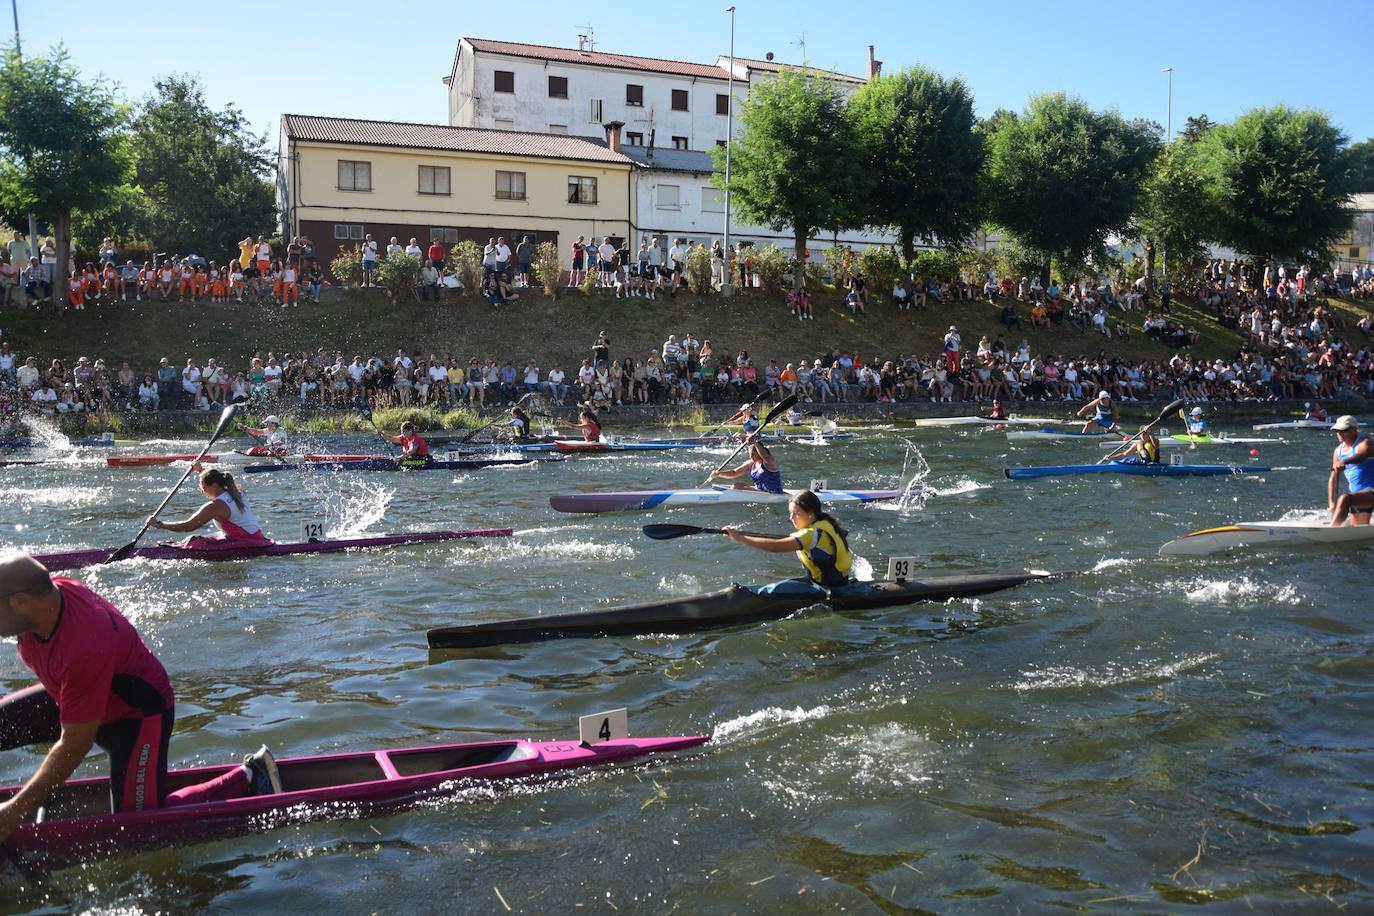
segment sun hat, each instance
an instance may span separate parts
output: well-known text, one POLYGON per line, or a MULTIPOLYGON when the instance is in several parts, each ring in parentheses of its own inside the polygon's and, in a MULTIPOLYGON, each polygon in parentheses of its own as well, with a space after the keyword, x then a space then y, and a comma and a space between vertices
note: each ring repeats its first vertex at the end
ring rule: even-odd
POLYGON ((280 425, 280 421, 276 415, 269 415, 263 419, 264 425, 280 425))
POLYGON ((1192 408, 1191 414, 1194 416, 1202 416, 1203 412, 1201 407, 1196 406, 1192 408))
POLYGON ((1354 416, 1348 415, 1341 415, 1330 428, 1334 431, 1340 431, 1357 429, 1357 422, 1354 416))

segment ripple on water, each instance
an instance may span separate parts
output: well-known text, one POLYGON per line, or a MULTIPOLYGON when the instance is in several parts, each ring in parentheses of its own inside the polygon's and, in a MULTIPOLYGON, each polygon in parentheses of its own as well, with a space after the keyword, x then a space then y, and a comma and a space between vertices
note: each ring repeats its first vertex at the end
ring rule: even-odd
POLYGON ((1109 688, 1127 684, 1158 680, 1170 680, 1183 673, 1195 669, 1220 657, 1218 653, 1197 653, 1169 661, 1155 659, 1129 664, 1110 663, 1097 671, 1069 666, 1054 666, 1028 669, 1022 673, 1021 679, 1010 686, 1018 692, 1052 689, 1081 688, 1109 688))
POLYGON ((111 500, 112 490, 108 487, 92 487, 84 485, 76 486, 36 489, 26 488, 0 488, 0 502, 16 505, 21 509, 32 507, 75 508, 107 504, 111 500))
POLYGON ((465 557, 466 565, 501 563, 514 559, 525 559, 533 557, 549 557, 567 561, 585 560, 589 561, 630 560, 636 555, 635 550, 627 544, 601 543, 585 540, 562 540, 543 544, 533 543, 515 538, 504 538, 498 543, 493 542, 485 544, 465 557))
POLYGON ((1250 607, 1269 603, 1300 605, 1304 600, 1303 593, 1291 583, 1278 584, 1258 582, 1244 576, 1234 579, 1211 579, 1201 578, 1189 581, 1166 582, 1164 587, 1181 591, 1188 601, 1197 604, 1207 604, 1242 607, 1250 607))

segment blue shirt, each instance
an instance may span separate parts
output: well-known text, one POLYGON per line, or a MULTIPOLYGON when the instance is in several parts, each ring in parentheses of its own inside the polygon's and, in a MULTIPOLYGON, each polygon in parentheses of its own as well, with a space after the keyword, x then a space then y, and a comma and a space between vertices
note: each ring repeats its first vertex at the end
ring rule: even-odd
POLYGON ((507 384, 513 383, 515 381, 517 373, 513 367, 508 366, 501 369, 502 380, 507 384))
MULTIPOLYGON (((1374 490, 1374 457, 1363 461, 1347 465, 1343 470, 1351 493, 1374 490)), ((1359 446, 1367 437, 1360 436, 1351 446, 1341 445, 1337 452, 1338 459, 1344 462, 1350 458, 1359 446)))

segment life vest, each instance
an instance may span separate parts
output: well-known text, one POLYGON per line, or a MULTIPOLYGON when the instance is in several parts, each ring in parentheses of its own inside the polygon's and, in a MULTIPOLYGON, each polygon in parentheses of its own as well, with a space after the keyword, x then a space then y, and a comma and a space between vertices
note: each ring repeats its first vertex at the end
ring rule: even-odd
POLYGON ((814 525, 796 532, 793 536, 803 548, 797 551, 798 558, 807 571, 813 582, 828 587, 836 587, 849 581, 852 564, 852 558, 849 549, 828 520, 820 519, 814 525))

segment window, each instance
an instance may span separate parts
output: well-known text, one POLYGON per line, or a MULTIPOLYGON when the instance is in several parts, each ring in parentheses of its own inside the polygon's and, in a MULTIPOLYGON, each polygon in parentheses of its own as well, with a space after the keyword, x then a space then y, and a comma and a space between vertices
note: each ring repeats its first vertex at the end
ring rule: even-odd
POLYGON ((445 244, 454 244, 461 240, 458 232, 455 228, 437 227, 431 227, 430 232, 430 238, 431 242, 439 242, 445 244))
POLYGON ((643 86, 636 84, 627 84, 626 89, 626 104, 632 106, 643 106, 643 86))
POLYGON ((589 122, 601 124, 602 120, 602 99, 590 99, 589 122))
POLYGON ((568 202, 574 204, 597 204, 597 179, 593 177, 568 176, 568 202))
POLYGON ((495 129, 502 130, 514 130, 514 121, 510 119, 495 119, 494 123, 495 129))
POLYGON ((1352 259, 1358 259, 1361 251, 1360 247, 1356 246, 1352 246, 1349 248, 1349 252, 1348 256, 1352 259))
POLYGON ((567 77, 552 76, 548 76, 548 94, 550 98, 557 98, 564 99, 568 98, 568 81, 567 77))
POLYGON ((681 136, 673 136, 672 139, 673 148, 679 150, 688 150, 688 138, 681 136))
POLYGON ((426 166, 422 165, 418 167, 419 175, 418 194, 448 195, 451 193, 450 184, 450 167, 426 166))
POLYGON ((716 94, 716 113, 719 115, 729 115, 729 96, 726 94, 716 94))
POLYGON ((565 124, 549 124, 548 129, 548 133, 555 134, 566 135, 568 132, 568 126, 565 124))
POLYGON ((680 186, 676 185, 661 184, 657 186, 656 207, 660 209, 680 209, 680 186))
POLYGON ((671 104, 672 110, 681 111, 688 111, 688 90, 683 90, 673 89, 671 95, 671 104))
POLYGON ((506 93, 514 93, 514 75, 513 71, 496 70, 494 73, 494 91, 506 93))
POLYGON ((724 213, 724 200, 721 192, 716 188, 708 186, 701 189, 701 209, 704 212, 719 213, 724 213))
POLYGON ((361 241, 364 237, 363 225, 359 224, 333 224, 333 236, 335 240, 356 240, 361 241))
POLYGON ((348 191, 371 191, 370 162, 360 161, 338 160, 338 189, 348 191))
POLYGON ((496 171, 496 182, 495 195, 497 199, 510 200, 526 200, 526 174, 521 172, 496 171))
POLYGON ((634 146, 638 146, 642 147, 644 144, 644 134, 641 132, 626 132, 625 136, 627 145, 634 146))

